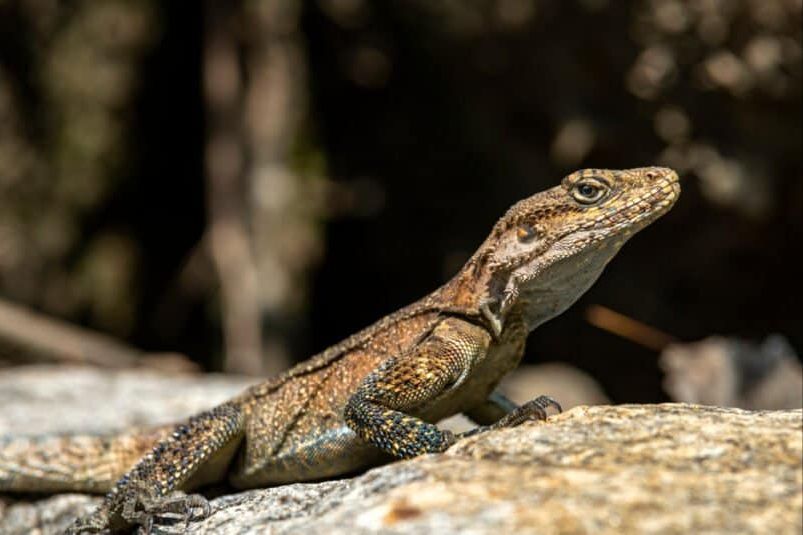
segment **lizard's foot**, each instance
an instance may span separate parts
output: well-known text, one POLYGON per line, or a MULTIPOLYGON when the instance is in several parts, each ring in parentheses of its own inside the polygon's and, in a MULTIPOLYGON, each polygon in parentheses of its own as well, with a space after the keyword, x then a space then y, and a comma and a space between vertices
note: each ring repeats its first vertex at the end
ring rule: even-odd
POLYGON ((98 522, 96 518, 92 516, 84 518, 80 518, 73 523, 65 532, 65 535, 78 535, 92 533, 100 533, 107 529, 105 522, 98 522))
POLYGON ((201 494, 192 494, 188 495, 178 492, 168 496, 145 501, 141 500, 137 503, 125 504, 122 515, 128 523, 142 525, 145 533, 150 534, 153 528, 155 518, 176 522, 183 522, 185 530, 191 521, 201 520, 211 515, 211 507, 208 501, 201 494))
POLYGON ((65 531, 65 535, 78 535, 92 533, 100 533, 109 531, 111 516, 109 510, 104 504, 97 508, 89 514, 80 517, 65 531))
POLYGON ((549 396, 542 395, 518 407, 503 417, 494 424, 485 426, 479 426, 456 436, 459 438, 464 438, 472 436, 488 431, 509 427, 514 427, 528 420, 546 420, 547 416, 547 409, 551 407, 555 409, 559 412, 562 412, 562 408, 558 402, 549 396))
POLYGON ((171 523, 184 522, 184 530, 188 527, 190 521, 200 520, 207 517, 211 514, 211 507, 206 499, 198 494, 187 495, 180 492, 176 492, 168 496, 155 498, 132 494, 129 498, 122 501, 122 508, 117 510, 119 514, 112 514, 110 508, 102 506, 91 514, 79 519, 66 531, 66 535, 77 535, 91 533, 106 533, 110 531, 115 532, 122 529, 130 530, 132 526, 141 525, 145 534, 152 534, 156 519, 163 519, 171 521, 171 523))
POLYGON ((562 412, 562 408, 558 402, 549 396, 542 395, 520 406, 505 416, 491 427, 495 428, 510 427, 514 427, 528 420, 546 420, 547 416, 547 409, 551 407, 556 409, 558 412, 562 412))

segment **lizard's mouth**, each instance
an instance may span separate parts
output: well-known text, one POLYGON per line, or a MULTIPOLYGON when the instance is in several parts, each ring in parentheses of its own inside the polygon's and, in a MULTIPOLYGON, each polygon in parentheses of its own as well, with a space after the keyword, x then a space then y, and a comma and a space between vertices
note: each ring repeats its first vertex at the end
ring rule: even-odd
POLYGON ((666 174, 642 194, 633 196, 621 207, 612 213, 606 213, 592 222, 589 228, 609 229, 608 234, 612 236, 622 231, 627 235, 631 235, 645 227, 669 211, 679 197, 680 191, 679 177, 676 172, 668 170, 666 174))

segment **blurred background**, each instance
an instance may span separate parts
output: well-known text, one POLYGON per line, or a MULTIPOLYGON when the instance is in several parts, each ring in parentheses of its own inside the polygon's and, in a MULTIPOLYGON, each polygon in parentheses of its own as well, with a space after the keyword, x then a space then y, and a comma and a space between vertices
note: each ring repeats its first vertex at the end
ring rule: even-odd
POLYGON ((673 211, 630 242, 579 304, 531 335, 525 359, 529 365, 557 361, 586 373, 615 402, 650 402, 684 398, 667 380, 683 365, 685 342, 719 340, 729 366, 748 375, 734 382, 736 390, 765 374, 779 358, 800 363, 794 351, 803 349, 803 288, 799 255, 803 238, 801 0, 473 0, 469 1, 261 0, 186 3, 149 0, 0 0, 0 359, 7 365, 47 361, 80 361, 115 367, 188 358, 203 370, 262 375, 282 370, 431 291, 455 273, 511 203, 550 186, 577 168, 669 165, 682 173, 684 192, 673 211))

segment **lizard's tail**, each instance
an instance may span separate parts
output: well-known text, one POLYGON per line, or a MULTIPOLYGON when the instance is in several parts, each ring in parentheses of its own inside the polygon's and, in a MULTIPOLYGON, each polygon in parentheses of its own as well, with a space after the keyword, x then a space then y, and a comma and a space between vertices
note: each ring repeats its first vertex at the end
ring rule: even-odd
POLYGON ((114 435, 50 435, 30 437, 14 437, 0 436, 0 492, 63 492, 68 491, 102 493, 109 491, 117 480, 132 467, 135 463, 173 430, 174 426, 163 426, 156 428, 126 432, 114 435))

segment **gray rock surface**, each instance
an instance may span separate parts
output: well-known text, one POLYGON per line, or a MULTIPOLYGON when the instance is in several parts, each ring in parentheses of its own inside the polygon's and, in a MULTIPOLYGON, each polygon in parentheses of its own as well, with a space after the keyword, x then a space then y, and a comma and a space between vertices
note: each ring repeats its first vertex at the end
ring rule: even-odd
MULTIPOLYGON (((803 525, 803 414, 800 410, 755 412, 680 404, 578 407, 543 422, 526 423, 518 428, 483 434, 460 442, 444 454, 426 456, 381 467, 355 477, 310 484, 299 484, 232 494, 212 499, 213 513, 209 518, 189 525, 186 533, 328 533, 352 535, 366 533, 496 533, 801 533, 803 525)), ((63 494, 34 501, 29 497, 0 498, 0 533, 56 533, 94 505, 99 498, 63 494)), ((163 533, 185 533, 183 525, 159 526, 163 533)), ((117 401, 95 408, 99 412, 119 408, 117 401)), ((166 394, 178 395, 180 387, 173 385, 166 394)), ((0 380, 0 403, 6 385, 0 380)), ((0 419, 0 430, 10 424, 0 419)))
POLYGON ((4 369, 0 370, 0 434, 33 434, 53 432, 103 432, 128 426, 168 423, 209 408, 235 395, 258 380, 254 378, 220 375, 168 374, 146 369, 111 370, 77 366, 37 365, 4 369))

